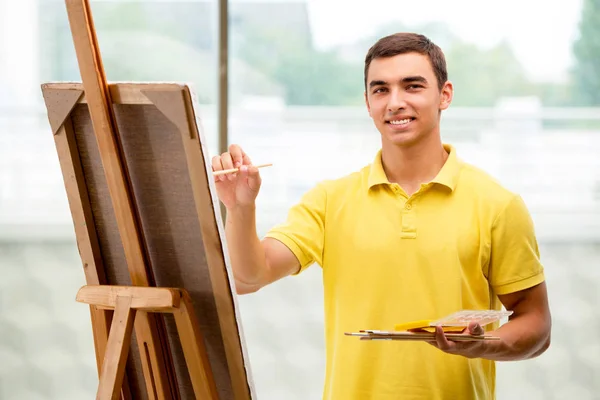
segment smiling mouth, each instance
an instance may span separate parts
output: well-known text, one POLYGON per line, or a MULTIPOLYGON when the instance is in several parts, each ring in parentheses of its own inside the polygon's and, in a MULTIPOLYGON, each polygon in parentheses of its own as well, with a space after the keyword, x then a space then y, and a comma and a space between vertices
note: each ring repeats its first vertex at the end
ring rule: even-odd
POLYGON ((415 119, 416 118, 408 117, 410 118, 406 118, 398 120, 392 120, 386 121, 386 123, 391 125, 398 126, 402 126, 406 125, 415 119))

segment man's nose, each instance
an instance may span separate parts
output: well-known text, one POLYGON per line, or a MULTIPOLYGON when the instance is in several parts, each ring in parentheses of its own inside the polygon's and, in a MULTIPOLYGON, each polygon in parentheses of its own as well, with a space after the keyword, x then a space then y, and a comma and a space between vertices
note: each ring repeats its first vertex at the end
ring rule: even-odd
POLYGON ((388 104, 388 110, 391 112, 395 112, 406 108, 406 104, 405 100, 404 95, 401 90, 397 90, 393 89, 390 93, 388 104))

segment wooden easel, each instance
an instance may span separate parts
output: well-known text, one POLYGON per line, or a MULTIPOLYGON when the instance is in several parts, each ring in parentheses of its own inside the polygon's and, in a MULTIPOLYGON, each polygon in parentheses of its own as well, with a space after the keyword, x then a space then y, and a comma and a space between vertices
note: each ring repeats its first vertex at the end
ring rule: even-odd
MULTIPOLYGON (((136 225, 132 201, 128 190, 126 173, 120 160, 116 126, 112 109, 112 104, 98 45, 90 6, 88 0, 66 0, 68 16, 85 93, 89 105, 90 113, 109 188, 113 206, 117 215, 117 220, 133 285, 150 286, 150 280, 144 266, 144 257, 140 242, 139 232, 136 225)), ((135 320, 137 340, 148 347, 148 357, 142 357, 144 375, 150 377, 146 382, 146 388, 151 398, 172 398, 173 392, 169 388, 169 378, 165 369, 167 358, 162 347, 158 344, 159 340, 157 322, 152 314, 140 313, 135 320)), ((105 331, 99 335, 100 346, 97 350, 97 361, 101 372, 107 338, 105 331)), ((124 398, 131 397, 127 393, 123 393, 124 398)))
POLYGON ((188 293, 181 289, 98 285, 96 286, 88 285, 81 288, 76 297, 77 301, 105 309, 114 310, 114 314, 103 361, 97 395, 97 399, 119 399, 125 373, 126 359, 129 349, 134 321, 138 311, 154 313, 171 313, 174 317, 185 356, 195 395, 197 399, 217 399, 217 392, 200 331, 195 316, 192 311, 192 305, 188 293))
MULTIPOLYGON (((244 400, 252 398, 252 388, 248 381, 249 371, 244 362, 244 349, 239 337, 234 304, 231 300, 229 282, 214 214, 215 205, 206 188, 210 184, 191 107, 191 99, 187 87, 174 84, 129 84, 109 85, 105 77, 88 0, 65 0, 83 84, 43 84, 42 88, 56 144, 87 284, 78 291, 77 300, 90 306, 99 381, 97 399, 132 399, 134 391, 126 369, 134 331, 145 391, 149 399, 177 399, 191 396, 188 386, 184 388, 187 395, 181 394, 176 371, 182 364, 174 365, 173 332, 169 333, 162 315, 171 314, 174 318, 178 337, 195 398, 200 399, 230 398, 244 400), (183 152, 191 185, 191 209, 202 217, 199 222, 206 262, 217 318, 204 323, 204 327, 218 330, 220 336, 203 337, 193 301, 203 301, 202 293, 193 298, 185 288, 158 287, 151 266, 158 257, 148 249, 148 222, 142 221, 138 201, 133 194, 135 177, 131 177, 115 114, 115 107, 134 107, 156 107, 162 124, 174 124, 183 137, 183 152), (107 263, 115 267, 116 260, 126 265, 131 285, 109 285, 107 263), (89 119, 93 128, 94 146, 83 131, 89 132, 89 119), (110 205, 97 193, 105 191, 105 183, 110 205), (103 226, 103 244, 96 225, 99 221, 103 226), (92 146, 101 162, 93 160, 92 146), (90 180, 94 182, 93 194, 89 188, 90 180), (111 232, 110 224, 114 219, 116 227, 111 232), (207 350, 206 339, 213 345, 207 350), (97 210, 92 210, 92 196, 97 210), (100 166, 103 174, 96 174, 100 166)), ((185 259, 188 265, 199 257, 194 253, 185 259)), ((173 125, 164 125, 165 130, 173 129, 173 125)), ((210 314, 212 310, 200 310, 210 314)))

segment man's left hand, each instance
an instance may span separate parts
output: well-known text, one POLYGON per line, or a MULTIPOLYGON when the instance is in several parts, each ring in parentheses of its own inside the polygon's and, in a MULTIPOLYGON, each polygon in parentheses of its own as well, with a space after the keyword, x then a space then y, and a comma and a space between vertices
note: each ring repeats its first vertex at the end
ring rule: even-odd
MULTIPOLYGON (((465 341, 455 342, 447 338, 444 333, 442 328, 438 326, 435 333, 435 341, 428 342, 439 349, 449 354, 460 355, 469 358, 478 358, 483 355, 487 345, 484 341, 465 341)), ((470 323, 465 333, 465 334, 476 335, 484 335, 484 330, 478 323, 470 323)))

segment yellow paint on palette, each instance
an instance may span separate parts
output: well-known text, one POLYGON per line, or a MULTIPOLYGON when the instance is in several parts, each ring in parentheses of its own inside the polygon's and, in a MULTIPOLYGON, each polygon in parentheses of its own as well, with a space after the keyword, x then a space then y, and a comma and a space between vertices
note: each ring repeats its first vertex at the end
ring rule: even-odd
MULTIPOLYGON (((397 331, 420 331, 435 332, 435 327, 428 325, 434 320, 418 320, 420 321, 407 322, 409 323, 396 324, 394 330, 397 331)), ((442 326, 443 332, 462 332, 467 326, 442 326)))

